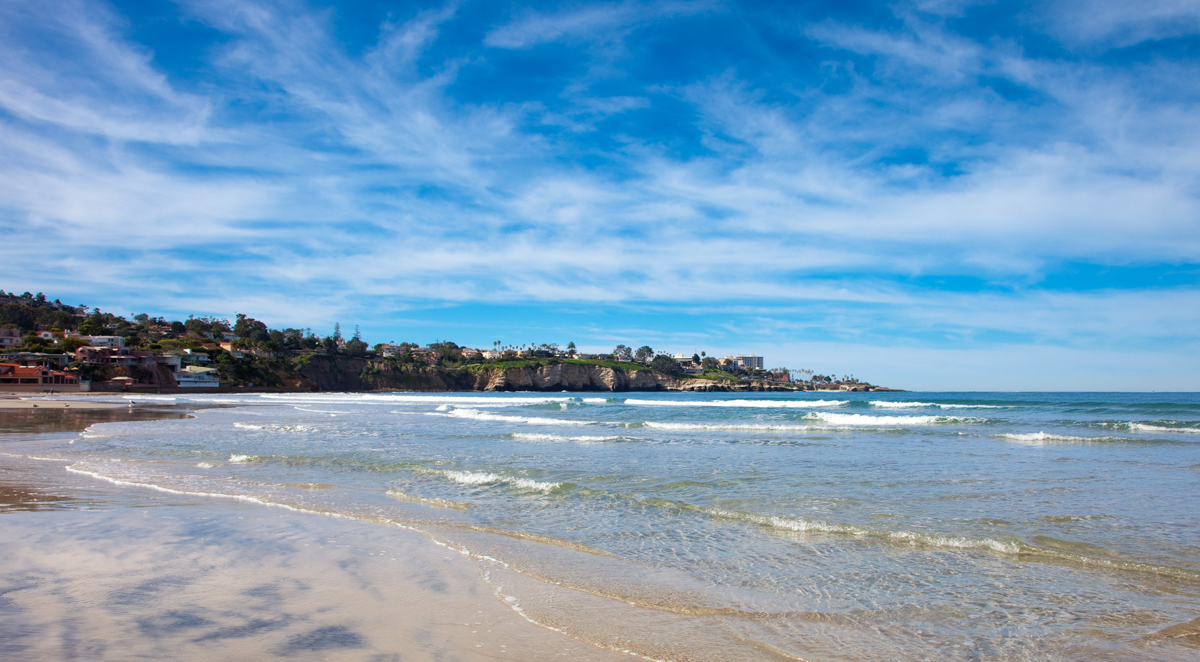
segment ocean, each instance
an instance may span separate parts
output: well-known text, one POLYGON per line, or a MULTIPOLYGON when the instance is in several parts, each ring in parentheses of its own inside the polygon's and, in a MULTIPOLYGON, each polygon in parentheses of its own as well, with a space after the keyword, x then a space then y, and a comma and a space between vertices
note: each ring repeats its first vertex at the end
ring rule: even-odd
POLYGON ((6 452, 122 491, 128 507, 165 492, 197 500, 234 500, 290 518, 335 517, 363 522, 365 540, 396 527, 421 534, 432 549, 456 551, 480 567, 479 581, 511 613, 575 641, 661 660, 1196 660, 1200 652, 1200 394, 1002 393, 650 393, 588 394, 546 393, 180 395, 112 397, 189 411, 190 417, 93 424, 82 432, 45 438, 36 452, 8 444, 6 452))

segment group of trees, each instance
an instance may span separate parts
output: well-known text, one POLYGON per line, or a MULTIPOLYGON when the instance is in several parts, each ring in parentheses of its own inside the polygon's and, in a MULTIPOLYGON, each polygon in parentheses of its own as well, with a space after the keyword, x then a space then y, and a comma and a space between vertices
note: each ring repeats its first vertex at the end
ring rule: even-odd
MULTIPOLYGON (((69 338, 57 343, 37 337, 31 332, 76 330, 83 335, 116 335, 124 337, 126 346, 147 349, 170 349, 202 346, 215 340, 232 342, 233 348, 271 356, 317 352, 362 357, 382 354, 382 346, 369 347, 356 326, 349 340, 343 337, 340 324, 335 324, 332 335, 323 336, 313 333, 312 329, 272 329, 266 323, 242 313, 236 314, 234 321, 208 316, 190 316, 185 320, 169 320, 144 314, 134 315, 131 320, 82 305, 73 307, 49 300, 41 293, 7 294, 0 289, 0 328, 16 328, 27 334, 18 349, 43 352, 72 352, 86 341, 69 338)), ((400 343, 400 351, 394 358, 396 362, 427 364, 434 355, 443 366, 456 367, 484 359, 462 353, 463 348, 453 342, 443 341, 430 344, 427 351, 413 352, 420 347, 415 343, 400 343)), ((683 371, 677 360, 646 345, 635 348, 619 343, 610 354, 591 357, 637 362, 664 374, 677 375, 683 371)), ((501 353, 502 359, 576 357, 580 355, 574 342, 569 342, 563 350, 555 343, 507 345, 495 340, 492 348, 501 353)), ((691 357, 693 363, 707 370, 746 373, 702 351, 691 357)), ((807 374, 814 383, 857 383, 853 376, 814 375, 811 370, 790 371, 800 378, 807 374)))

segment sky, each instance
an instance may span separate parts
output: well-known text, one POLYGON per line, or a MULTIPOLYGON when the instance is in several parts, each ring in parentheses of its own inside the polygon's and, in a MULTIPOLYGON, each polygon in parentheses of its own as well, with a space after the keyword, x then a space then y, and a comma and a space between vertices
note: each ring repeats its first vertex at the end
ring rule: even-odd
POLYGON ((586 351, 647 344, 661 352, 763 355, 768 366, 815 370, 912 390, 1200 390, 1200 0, 989 2, 926 0, 887 2, 402 2, 5 0, 0 9, 0 287, 127 314, 253 316, 275 328, 360 329, 368 343, 454 341, 467 346, 573 342, 586 351))

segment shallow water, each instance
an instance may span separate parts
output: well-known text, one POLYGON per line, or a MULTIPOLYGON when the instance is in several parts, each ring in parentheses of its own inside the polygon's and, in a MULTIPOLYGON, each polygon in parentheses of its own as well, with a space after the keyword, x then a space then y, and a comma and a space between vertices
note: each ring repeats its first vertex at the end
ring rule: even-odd
MULTIPOLYGON (((147 402, 198 407, 195 419, 102 423, 38 450, 75 474, 121 485, 233 498, 407 526, 492 564, 486 578, 520 614, 584 641, 660 659, 1195 660, 1200 602, 1200 396, 1192 394, 642 394, 608 397, 561 394, 331 394, 147 398, 147 402)), ((9 442, 2 451, 32 455, 21 443, 9 442)))

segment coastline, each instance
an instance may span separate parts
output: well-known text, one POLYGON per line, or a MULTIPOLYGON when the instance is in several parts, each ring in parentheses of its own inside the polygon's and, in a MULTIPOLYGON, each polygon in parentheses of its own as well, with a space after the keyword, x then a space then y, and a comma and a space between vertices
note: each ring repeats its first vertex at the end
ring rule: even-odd
MULTIPOLYGON (((244 501, 166 493, 146 487, 121 486, 64 471, 62 462, 32 452, 81 428, 61 421, 22 433, 7 425, 0 438, 0 522, 7 533, 0 542, 0 581, 8 587, 6 616, 0 623, 0 656, 9 659, 65 659, 83 654, 90 659, 170 658, 175 659, 271 659, 474 660, 563 658, 601 662, 630 659, 629 655, 598 648, 529 622, 507 604, 483 578, 480 562, 397 526, 292 511, 244 501)), ((160 407, 156 413, 176 418, 186 412, 160 407)), ((135 406, 133 420, 154 413, 135 406)), ((62 411, 27 412, 41 418, 62 411)), ((79 410, 75 416, 114 412, 79 410)))
POLYGON ((0 409, 75 409, 108 409, 119 408, 126 405, 107 402, 95 402, 84 400, 63 400, 55 399, 51 396, 34 400, 17 399, 0 394, 0 409))
MULTIPOLYGON (((700 662, 817 659, 1024 659, 1092 659, 1098 636, 1114 648, 1104 659, 1181 661, 1198 640, 1194 619, 1200 568, 1170 540, 1149 551, 1126 533, 1148 519, 1186 528, 1195 516, 1183 503, 1148 516, 1139 499, 1113 504, 1097 469, 1120 461, 1124 485, 1136 494, 1194 493, 1198 421, 1163 421, 1155 398, 987 394, 920 394, 899 398, 699 394, 599 397, 559 394, 321 395, 188 398, 108 396, 119 408, 0 410, 0 472, 0 514, 18 548, 0 546, 9 559, 1 585, 17 586, 23 610, 14 637, 94 623, 98 649, 124 637, 143 658, 184 650, 183 656, 418 659, 538 658, 553 642, 514 656, 512 642, 524 626, 583 647, 566 654, 572 660, 629 649, 648 659, 700 662), (472 636, 501 637, 464 643, 437 606, 411 611, 410 604, 438 601, 452 613, 474 613, 484 597, 520 620, 462 620, 472 636), (817 486, 826 496, 847 499, 833 509, 808 496, 789 506, 798 475, 835 476, 817 486), (899 491, 868 503, 855 502, 864 476, 899 491), (1052 498, 1089 480, 1096 497, 1065 506, 1052 498), (1095 400, 1114 410, 1064 421, 1081 403, 1095 400), (86 596, 87 615, 75 616, 60 601, 62 594, 86 596), (965 584, 978 612, 981 621, 964 620, 960 599, 965 584), (999 497, 980 511, 974 484, 999 497), (1041 499, 1008 500, 1014 484, 1041 499), (1140 470, 1149 462, 1174 468, 1174 475, 1140 470), (914 475, 915 485, 896 483, 897 466, 914 475), (452 563, 452 580, 428 568, 452 563), (974 479, 963 490, 945 471, 974 479), (863 613, 854 606, 868 600, 883 606, 863 613), (893 577, 896 587, 858 578, 893 577), (962 513, 984 512, 988 519, 959 519, 962 513), (184 418, 126 425, 140 418, 184 418)), ((58 659, 75 654, 61 642, 34 657, 58 659)), ((1189 395, 1173 406, 1194 410, 1200 403, 1189 395)))

